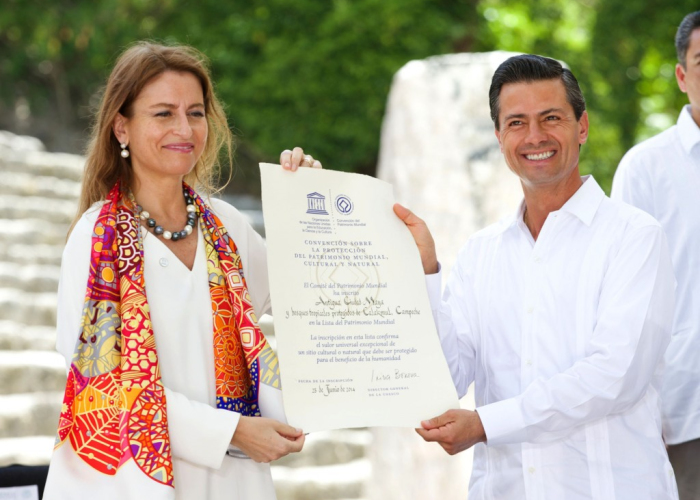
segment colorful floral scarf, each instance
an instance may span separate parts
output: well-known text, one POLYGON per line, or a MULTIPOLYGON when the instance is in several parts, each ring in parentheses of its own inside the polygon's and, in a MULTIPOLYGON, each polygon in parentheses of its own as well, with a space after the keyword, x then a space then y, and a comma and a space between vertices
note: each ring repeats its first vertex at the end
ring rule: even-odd
MULTIPOLYGON (((152 329, 143 273, 144 258, 140 217, 135 212, 135 203, 122 193, 118 182, 111 191, 94 226, 89 276, 80 333, 70 368, 60 417, 56 448, 68 440, 78 456, 93 468, 113 476, 122 465, 132 459, 148 477, 165 485, 173 486, 173 469, 167 421, 165 393, 160 374, 154 333, 152 329)), ((279 367, 276 357, 259 328, 243 273, 242 263, 236 247, 220 220, 188 185, 182 186, 195 202, 205 243, 213 319, 213 337, 216 378, 217 407, 250 416, 259 416, 258 393, 260 380, 279 389, 279 367)))

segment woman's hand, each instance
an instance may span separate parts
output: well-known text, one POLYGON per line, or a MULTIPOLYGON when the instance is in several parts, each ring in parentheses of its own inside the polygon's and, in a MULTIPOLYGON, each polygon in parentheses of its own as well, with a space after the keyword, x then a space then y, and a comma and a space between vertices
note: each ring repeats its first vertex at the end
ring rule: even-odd
POLYGON ((280 156, 280 165, 282 165, 284 169, 295 171, 300 167, 322 168, 321 163, 310 155, 305 155, 303 149, 299 147, 295 147, 292 151, 288 150, 283 151, 280 156))
POLYGON ((230 444, 235 446, 256 462, 263 463, 268 463, 294 452, 299 452, 303 448, 305 437, 302 431, 273 419, 261 417, 251 417, 241 416, 237 427, 230 444))

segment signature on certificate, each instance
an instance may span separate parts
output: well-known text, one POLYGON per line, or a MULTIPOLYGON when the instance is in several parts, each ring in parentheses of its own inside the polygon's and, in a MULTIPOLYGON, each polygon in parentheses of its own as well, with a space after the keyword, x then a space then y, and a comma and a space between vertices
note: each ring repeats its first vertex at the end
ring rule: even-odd
POLYGON ((403 380, 415 378, 419 378, 418 372, 411 372, 403 371, 398 369, 390 370, 378 370, 373 368, 371 374, 370 382, 382 382, 394 380, 403 380))

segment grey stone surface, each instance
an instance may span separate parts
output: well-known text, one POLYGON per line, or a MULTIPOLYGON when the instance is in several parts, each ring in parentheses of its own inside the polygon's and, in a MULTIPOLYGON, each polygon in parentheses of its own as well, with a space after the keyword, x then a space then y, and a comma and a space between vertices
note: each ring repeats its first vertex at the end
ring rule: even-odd
POLYGON ((0 395, 21 394, 36 392, 64 392, 67 372, 63 357, 56 352, 48 351, 0 351, 0 395))
POLYGON ((56 306, 57 296, 55 292, 51 293, 29 293, 14 289, 0 289, 0 319, 24 323, 28 325, 39 326, 53 325, 56 321, 56 306))
POLYGON ((0 351, 23 351, 38 350, 55 351, 55 328, 52 326, 31 326, 23 323, 7 320, 0 320, 0 351))
POLYGON ((66 235, 66 229, 63 225, 59 226, 49 221, 35 218, 29 219, 14 219, 0 218, 0 245, 42 245, 46 244, 53 245, 65 243, 66 235))
MULTIPOLYGON (((0 243, 0 260, 6 262, 17 264, 24 265, 30 262, 41 265, 47 265, 60 266, 63 249, 65 245, 65 236, 61 241, 53 244, 37 244, 33 245, 29 244, 13 242, 11 238, 4 242, 0 243)), ((0 231, 3 229, 0 225, 0 231)))
POLYGON ((55 434, 63 398, 63 391, 58 392, 41 392, 4 395, 0 396, 0 439, 40 435, 50 436, 55 434))
POLYGON ((7 131, 0 131, 0 150, 25 151, 45 151, 45 147, 39 139, 33 137, 17 135, 7 131))
POLYGON ((3 163, 2 167, 4 172, 23 172, 38 176, 52 176, 75 181, 80 181, 84 165, 84 158, 80 156, 64 153, 51 153, 39 151, 17 151, 9 149, 10 150, 3 150, 3 163))
POLYGON ((20 196, 12 194, 5 194, 0 197, 0 213, 2 213, 4 218, 17 220, 30 219, 36 219, 48 222, 55 225, 58 225, 65 238, 65 226, 69 226, 76 213, 77 209, 77 204, 76 200, 55 199, 36 196, 20 196))
POLYGON ((360 430, 344 430, 320 432, 307 435, 304 447, 303 453, 289 455, 275 462, 277 466, 296 467, 323 466, 349 462, 364 458, 367 454, 372 441, 371 433, 365 429, 360 430))
POLYGON ((364 485, 369 480, 371 473, 371 462, 366 458, 345 463, 325 466, 289 468, 277 466, 272 468, 272 475, 279 500, 307 500, 316 499, 330 500, 356 498, 361 498, 364 494, 364 485))
POLYGON ((500 151, 488 105, 488 91, 493 73, 498 65, 513 54, 505 52, 488 52, 445 55, 409 62, 395 74, 389 97, 381 135, 378 177, 393 184, 397 201, 407 206, 426 221, 434 236, 443 270, 448 272, 459 250, 471 234, 515 210, 522 196, 519 181, 509 170, 500 151))
POLYGON ((24 172, 11 172, 3 170, 3 179, 0 185, 0 195, 31 196, 39 196, 46 199, 66 199, 76 203, 80 193, 80 183, 72 180, 68 180, 50 176, 39 176, 24 172))
POLYGON ((0 289, 4 288, 20 290, 26 292, 46 292, 55 293, 57 290, 60 271, 59 266, 28 264, 19 267, 16 263, 4 262, 0 262, 0 289))

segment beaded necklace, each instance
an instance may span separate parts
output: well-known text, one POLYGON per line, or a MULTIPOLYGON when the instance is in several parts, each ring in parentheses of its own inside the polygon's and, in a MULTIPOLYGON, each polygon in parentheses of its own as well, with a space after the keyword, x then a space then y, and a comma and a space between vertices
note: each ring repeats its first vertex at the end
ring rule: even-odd
POLYGON ((187 218, 187 222, 184 228, 180 231, 172 232, 165 230, 162 226, 158 225, 156 220, 150 216, 149 212, 144 210, 140 205, 136 204, 136 213, 139 218, 146 223, 147 227, 153 230, 154 234, 168 240, 177 241, 183 239, 192 233, 197 219, 197 210, 194 201, 186 190, 183 192, 186 203, 187 218))

